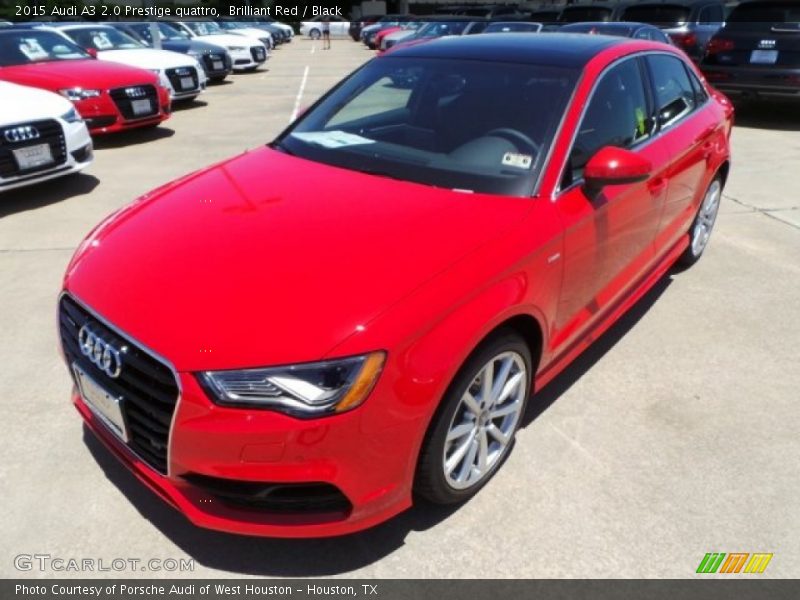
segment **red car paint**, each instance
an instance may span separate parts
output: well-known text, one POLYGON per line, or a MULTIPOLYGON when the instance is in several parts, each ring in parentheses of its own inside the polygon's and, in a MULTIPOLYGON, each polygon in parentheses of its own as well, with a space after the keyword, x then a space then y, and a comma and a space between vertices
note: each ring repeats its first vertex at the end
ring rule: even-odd
POLYGON ((103 134, 157 124, 169 118, 171 109, 168 90, 159 85, 157 75, 146 70, 110 62, 90 59, 77 59, 34 63, 0 68, 0 79, 19 84, 44 89, 58 93, 62 89, 78 87, 101 90, 101 96, 73 102, 81 117, 87 122, 91 134, 103 134), (109 94, 110 90, 135 86, 150 85, 157 89, 159 109, 152 117, 141 119, 126 119, 109 94), (101 118, 110 120, 109 124, 102 124, 101 118))
POLYGON ((375 35, 374 43, 376 50, 379 54, 381 51, 381 42, 385 37, 402 29, 402 27, 398 26, 393 26, 380 31, 375 35))
POLYGON ((137 458, 96 419, 76 393, 72 400, 91 428, 140 479, 199 526, 242 534, 294 537, 338 535, 370 527, 409 507, 417 456, 439 400, 468 355, 492 330, 514 318, 538 326, 542 339, 535 382, 537 390, 548 383, 658 280, 688 245, 687 231, 708 184, 728 164, 732 108, 726 97, 707 89, 713 100, 638 152, 653 168, 648 181, 606 188, 608 202, 596 206, 578 186, 557 194, 560 171, 593 85, 604 68, 624 56, 646 51, 682 54, 657 43, 626 41, 598 53, 584 69, 534 198, 471 194, 380 178, 309 161, 266 148, 254 150, 162 187, 113 215, 90 234, 70 263, 62 285, 67 293, 170 362, 179 377, 181 394, 171 430, 168 475, 160 475, 137 458), (357 355, 377 350, 388 352, 385 368, 366 402, 354 411, 319 419, 302 420, 271 411, 223 407, 211 401, 194 376, 197 371, 277 365, 357 355), (328 482, 338 487, 354 505, 349 514, 279 516, 230 508, 180 477, 189 472, 234 480, 284 482, 328 482))

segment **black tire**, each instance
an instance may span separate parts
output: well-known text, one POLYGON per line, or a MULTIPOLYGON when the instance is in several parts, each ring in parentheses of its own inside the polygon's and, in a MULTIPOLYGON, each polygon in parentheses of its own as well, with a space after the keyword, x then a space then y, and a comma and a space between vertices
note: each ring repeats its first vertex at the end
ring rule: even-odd
POLYGON ((693 242, 696 230, 701 219, 707 219, 708 215, 704 212, 705 201, 709 194, 717 185, 719 197, 708 232, 709 237, 713 231, 713 227, 715 223, 721 200, 724 187, 723 181, 721 176, 717 175, 709 185, 704 194, 697 212, 688 230, 689 244, 685 251, 680 256, 677 261, 678 265, 684 268, 688 268, 698 262, 707 247, 708 241, 708 236, 703 246, 698 248, 693 242))
POLYGON ((321 37, 321 31, 318 29, 312 29, 309 33, 309 37, 313 40, 319 40, 321 37))
POLYGON ((467 359, 449 387, 430 425, 421 449, 415 476, 414 489, 415 496, 436 504, 452 504, 462 502, 474 496, 494 475, 504 462, 513 447, 514 436, 524 416, 532 383, 532 365, 531 350, 521 336, 511 329, 502 329, 489 336, 467 359), (447 480, 443 461, 447 434, 456 413, 460 409, 462 397, 484 367, 494 358, 506 352, 514 352, 522 358, 526 370, 524 398, 510 441, 499 458, 481 479, 467 489, 455 489, 447 480))

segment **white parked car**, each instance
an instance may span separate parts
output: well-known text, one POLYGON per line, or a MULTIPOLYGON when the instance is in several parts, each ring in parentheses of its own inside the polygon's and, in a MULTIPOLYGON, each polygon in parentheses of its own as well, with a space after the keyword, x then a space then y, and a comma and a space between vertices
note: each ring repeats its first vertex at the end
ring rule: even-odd
POLYGON ((162 86, 168 89, 172 100, 192 100, 205 90, 207 82, 205 71, 195 58, 186 54, 149 48, 139 41, 111 26, 94 24, 78 24, 55 27, 60 33, 101 60, 106 60, 149 70, 158 74, 162 86))
MULTIPOLYGON (((301 35, 310 37, 312 39, 320 39, 322 35, 323 21, 325 17, 319 16, 307 21, 301 22, 300 33, 301 35)), ((331 16, 329 18, 330 33, 331 37, 342 37, 349 36, 349 32, 350 22, 341 17, 331 16)))
POLYGON ((265 30, 249 26, 245 23, 234 21, 223 21, 218 23, 221 29, 230 34, 243 36, 257 39, 265 45, 270 50, 275 47, 275 42, 271 33, 265 30))
POLYGON ((241 71, 254 70, 266 61, 269 55, 266 45, 256 38, 229 33, 224 30, 215 22, 205 21, 188 22, 170 21, 171 25, 189 34, 194 39, 211 43, 225 47, 232 59, 232 67, 234 71, 241 71))
POLYGON ((93 145, 85 123, 81 119, 71 102, 57 94, 43 90, 0 81, 0 184, 0 192, 59 177, 82 170, 93 162, 93 145))

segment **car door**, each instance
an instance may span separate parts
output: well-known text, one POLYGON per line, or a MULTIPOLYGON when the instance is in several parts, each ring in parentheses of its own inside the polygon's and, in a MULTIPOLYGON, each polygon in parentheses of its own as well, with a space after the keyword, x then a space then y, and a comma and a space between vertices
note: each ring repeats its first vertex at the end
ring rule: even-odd
POLYGON ((338 36, 344 36, 347 34, 349 23, 341 17, 333 16, 335 17, 331 17, 331 35, 338 36))
POLYGON ((566 344, 580 336, 652 265, 653 244, 666 192, 665 170, 668 165, 667 152, 659 141, 653 138, 654 121, 643 78, 643 64, 639 58, 627 58, 606 70, 596 84, 576 134, 566 166, 556 204, 565 232, 563 251, 564 277, 558 306, 552 345, 566 344), (596 197, 589 197, 584 190, 582 172, 589 159, 598 151, 606 146, 617 146, 636 152, 653 164, 651 175, 645 182, 605 187, 596 197))
POLYGON ((685 232, 694 217, 700 196, 704 193, 710 174, 711 164, 716 150, 724 145, 724 122, 708 108, 708 97, 690 67, 679 56, 664 54, 650 54, 645 58, 652 81, 658 132, 671 157, 668 172, 669 185, 658 229, 655 245, 657 253, 667 251, 685 232))

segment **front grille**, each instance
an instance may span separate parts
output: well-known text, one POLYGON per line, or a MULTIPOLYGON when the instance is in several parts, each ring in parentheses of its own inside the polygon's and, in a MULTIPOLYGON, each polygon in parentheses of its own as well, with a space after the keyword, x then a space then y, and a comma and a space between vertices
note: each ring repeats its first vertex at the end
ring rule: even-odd
POLYGON ((111 394, 123 397, 122 411, 129 431, 128 446, 142 459, 162 474, 166 474, 169 431, 179 395, 179 388, 174 374, 169 367, 155 358, 132 341, 95 318, 68 296, 63 295, 59 305, 59 328, 64 352, 69 365, 76 364, 111 394), (116 348, 122 349, 122 369, 118 378, 113 379, 83 355, 79 347, 78 337, 81 327, 86 324, 98 335, 116 348))
POLYGON ((179 94, 192 91, 196 91, 199 87, 199 77, 197 71, 191 67, 180 67, 182 68, 167 69, 166 74, 176 94, 179 94), (184 87, 184 82, 190 84, 184 87))
MULTIPOLYGON (((7 177, 22 175, 48 170, 63 164, 67 158, 66 144, 63 131, 59 123, 54 120, 43 120, 17 124, 0 128, 0 176, 7 177), (54 162, 30 168, 21 168, 15 156, 13 151, 28 147, 37 146, 43 144, 48 144, 54 162), (6 133, 19 128, 33 128, 26 131, 30 132, 35 130, 38 134, 36 138, 17 141, 11 141, 6 137, 6 133)), ((8 136, 13 138, 11 132, 8 136)))
POLYGON ((203 56, 203 65, 207 72, 213 72, 226 71, 230 69, 231 65, 229 57, 223 54, 207 54, 203 56), (217 62, 222 63, 222 69, 214 69, 214 63, 217 62))
POLYGON ((226 505, 236 508, 246 508, 276 514, 299 513, 315 513, 319 514, 334 513, 340 518, 346 516, 352 510, 352 505, 345 495, 334 485, 320 482, 294 483, 253 482, 218 478, 194 473, 183 475, 187 481, 217 498, 226 505))
POLYGON ((155 86, 149 85, 138 85, 114 89, 109 92, 112 99, 122 115, 127 120, 134 120, 150 118, 158 114, 159 104, 158 95, 155 86), (150 100, 151 112, 147 113, 138 114, 134 112, 134 101, 146 100, 150 100))
POLYGON ((253 61, 258 62, 264 62, 266 59, 266 53, 264 48, 259 46, 255 46, 250 48, 251 55, 253 59, 253 61))

